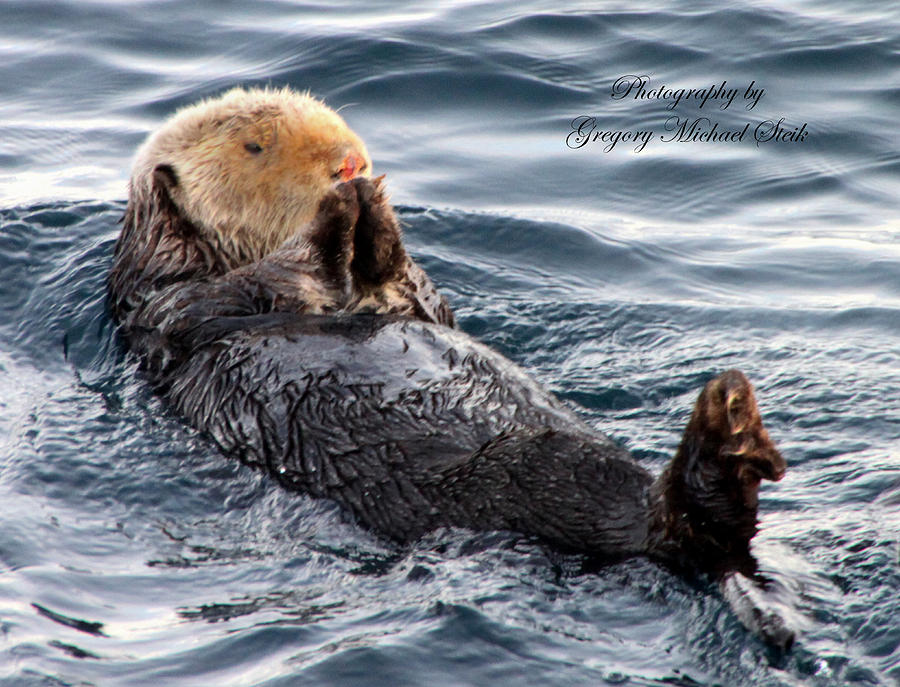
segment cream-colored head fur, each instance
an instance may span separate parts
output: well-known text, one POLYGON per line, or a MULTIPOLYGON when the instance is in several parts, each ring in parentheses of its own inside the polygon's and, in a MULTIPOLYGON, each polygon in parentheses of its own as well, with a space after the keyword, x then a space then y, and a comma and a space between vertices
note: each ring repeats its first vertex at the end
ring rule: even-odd
POLYGON ((184 216, 204 231, 213 232, 224 247, 249 258, 259 258, 281 245, 312 219, 321 199, 336 182, 371 173, 371 161, 364 144, 337 113, 312 96, 285 89, 236 89, 181 109, 147 140, 136 155, 131 182, 132 201, 149 197, 155 170, 171 168, 169 196, 184 216))

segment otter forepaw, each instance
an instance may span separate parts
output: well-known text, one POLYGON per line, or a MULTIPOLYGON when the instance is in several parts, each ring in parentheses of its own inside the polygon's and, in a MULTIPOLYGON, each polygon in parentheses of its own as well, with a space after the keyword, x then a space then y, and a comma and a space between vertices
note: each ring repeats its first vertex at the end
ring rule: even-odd
POLYGON ((350 266, 354 253, 354 231, 359 219, 361 209, 355 189, 348 184, 341 184, 335 188, 322 199, 308 235, 310 243, 318 255, 320 268, 332 287, 344 291, 350 287, 350 266))
POLYGON ((357 191, 350 183, 343 183, 336 186, 321 199, 314 222, 330 224, 339 220, 341 225, 348 225, 352 228, 357 222, 360 212, 360 203, 357 191))
POLYGON ((356 189, 359 200, 361 206, 377 206, 387 204, 387 199, 384 181, 386 175, 381 175, 374 178, 362 177, 358 177, 347 183, 353 185, 356 189))
POLYGON ((406 262, 406 253, 402 243, 402 234, 398 220, 387 198, 384 186, 384 176, 373 179, 365 178, 357 178, 347 183, 353 185, 358 195, 360 210, 354 238, 354 256, 351 268, 354 276, 358 281, 372 285, 380 285, 393 279, 399 278, 406 262))

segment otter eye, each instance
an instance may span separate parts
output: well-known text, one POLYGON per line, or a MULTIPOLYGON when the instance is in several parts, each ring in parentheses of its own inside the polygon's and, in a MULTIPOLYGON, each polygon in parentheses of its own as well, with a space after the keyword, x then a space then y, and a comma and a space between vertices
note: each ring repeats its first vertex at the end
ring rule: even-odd
POLYGON ((245 150, 254 155, 261 153, 263 149, 261 145, 255 142, 251 142, 244 145, 245 150))

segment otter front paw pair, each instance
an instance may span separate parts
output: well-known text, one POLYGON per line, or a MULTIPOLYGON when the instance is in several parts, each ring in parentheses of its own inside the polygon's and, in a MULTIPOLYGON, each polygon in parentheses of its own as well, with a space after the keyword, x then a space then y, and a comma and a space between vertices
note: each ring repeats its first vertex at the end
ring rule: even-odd
POLYGON ((338 185, 322 199, 308 239, 317 254, 323 274, 337 289, 358 291, 380 286, 400 276, 407 261, 398 220, 386 198, 382 176, 375 179, 359 177, 338 185))

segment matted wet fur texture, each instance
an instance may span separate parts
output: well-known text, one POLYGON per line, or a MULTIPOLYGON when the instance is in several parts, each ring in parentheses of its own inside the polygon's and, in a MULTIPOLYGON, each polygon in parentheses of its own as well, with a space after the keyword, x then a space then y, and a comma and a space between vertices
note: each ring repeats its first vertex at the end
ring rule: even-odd
MULTIPOLYGON (((737 370, 725 372, 703 388, 673 461, 656 481, 627 451, 587 424, 510 361, 456 329, 449 305, 404 250, 399 224, 386 196, 383 179, 356 174, 369 159, 340 126, 333 135, 303 119, 307 101, 282 92, 263 108, 235 114, 234 103, 253 102, 244 95, 223 97, 229 107, 212 100, 193 110, 181 132, 178 115, 141 149, 109 281, 110 307, 130 348, 140 357, 145 375, 173 408, 230 455, 268 472, 284 486, 338 501, 364 525, 403 543, 441 526, 517 531, 560 549, 608 559, 645 554, 685 572, 709 573, 718 579, 755 573, 749 542, 756 532, 759 480, 781 478, 786 465, 763 427, 750 382, 737 370), (192 199, 193 159, 172 141, 216 155, 215 141, 227 141, 224 166, 249 164, 307 126, 326 164, 313 167, 320 180, 308 188, 288 192, 295 209, 315 201, 313 213, 273 233, 264 226, 223 226, 238 215, 195 209, 219 194, 212 190, 192 199), (253 119, 260 111, 274 132, 284 116, 291 122, 277 136, 253 119), (280 113, 267 106, 288 100, 280 113)), ((256 189, 244 190, 252 202, 264 202, 284 161, 279 155, 256 189)), ((255 177, 243 170, 237 177, 252 185, 255 177)), ((244 219, 269 215, 242 211, 244 219)))

